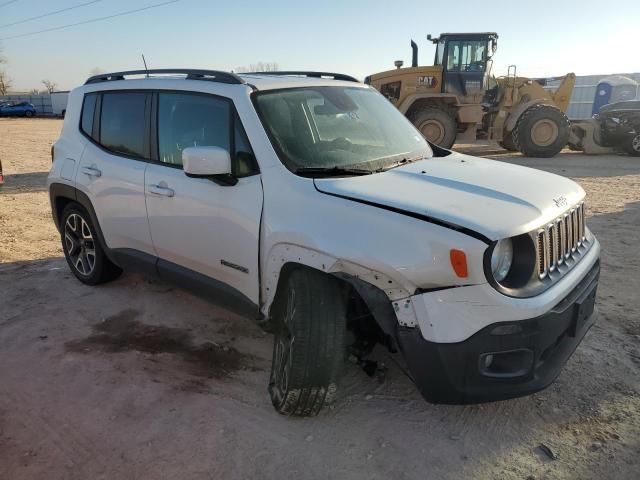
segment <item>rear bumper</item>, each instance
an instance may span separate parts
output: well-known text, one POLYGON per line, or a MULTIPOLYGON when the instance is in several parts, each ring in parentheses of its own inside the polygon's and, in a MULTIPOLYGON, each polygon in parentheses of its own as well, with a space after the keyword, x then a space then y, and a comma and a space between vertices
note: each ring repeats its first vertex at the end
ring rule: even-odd
POLYGON ((525 320, 498 322, 487 326, 467 339, 457 343, 438 343, 425 340, 418 328, 400 328, 397 337, 412 376, 425 399, 434 403, 461 404, 487 402, 523 396, 543 389, 553 382, 596 319, 595 300, 600 268, 598 262, 565 298, 546 314, 525 320))

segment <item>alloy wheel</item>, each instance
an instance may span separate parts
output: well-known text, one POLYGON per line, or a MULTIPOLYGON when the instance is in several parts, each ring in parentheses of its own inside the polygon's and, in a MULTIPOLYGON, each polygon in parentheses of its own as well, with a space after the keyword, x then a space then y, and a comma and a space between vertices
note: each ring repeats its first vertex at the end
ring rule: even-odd
POLYGON ((78 213, 72 213, 67 218, 64 228, 64 240, 65 248, 73 266, 81 275, 88 276, 92 273, 95 268, 96 260, 96 254, 94 238, 88 223, 78 213))

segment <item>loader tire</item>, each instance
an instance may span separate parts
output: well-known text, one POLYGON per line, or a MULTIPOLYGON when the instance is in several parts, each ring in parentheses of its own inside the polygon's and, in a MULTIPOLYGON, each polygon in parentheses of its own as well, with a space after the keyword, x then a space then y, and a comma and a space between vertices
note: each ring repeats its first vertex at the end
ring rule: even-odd
POLYGON ((274 320, 274 346, 269 391, 274 408, 283 415, 296 416, 316 416, 323 406, 333 401, 346 353, 346 297, 341 282, 334 277, 312 269, 301 267, 290 272, 284 282, 276 300, 274 320))
POLYGON ((498 143, 502 148, 511 152, 514 152, 518 150, 515 145, 515 144, 513 140, 513 132, 505 132, 502 141, 498 142, 498 143))
POLYGON ((455 119, 445 111, 440 108, 429 107, 418 110, 411 114, 410 119, 414 125, 429 142, 444 148, 449 148, 454 144, 457 134, 457 124, 455 119))
POLYGON ((566 146, 570 131, 570 124, 566 115, 557 108, 550 105, 534 105, 525 111, 519 118, 513 131, 514 146, 525 156, 546 158, 555 156, 566 146))

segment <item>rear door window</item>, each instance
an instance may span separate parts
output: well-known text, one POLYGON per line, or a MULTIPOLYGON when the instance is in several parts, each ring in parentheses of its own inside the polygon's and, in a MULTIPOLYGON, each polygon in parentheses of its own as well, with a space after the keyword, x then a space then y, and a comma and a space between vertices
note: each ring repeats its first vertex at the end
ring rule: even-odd
POLYGON ((147 97, 146 93, 130 92, 103 94, 100 121, 100 144, 112 152, 140 158, 147 158, 145 145, 146 141, 145 129, 146 125, 146 103, 147 97))

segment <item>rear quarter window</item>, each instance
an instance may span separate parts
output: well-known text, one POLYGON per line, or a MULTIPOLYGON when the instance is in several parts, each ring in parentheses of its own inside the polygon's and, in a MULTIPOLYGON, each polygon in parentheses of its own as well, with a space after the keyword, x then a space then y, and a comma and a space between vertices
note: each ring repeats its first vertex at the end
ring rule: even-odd
POLYGON ((94 93, 85 95, 82 108, 80 128, 83 133, 90 137, 93 137, 93 123, 97 99, 97 94, 94 93))

